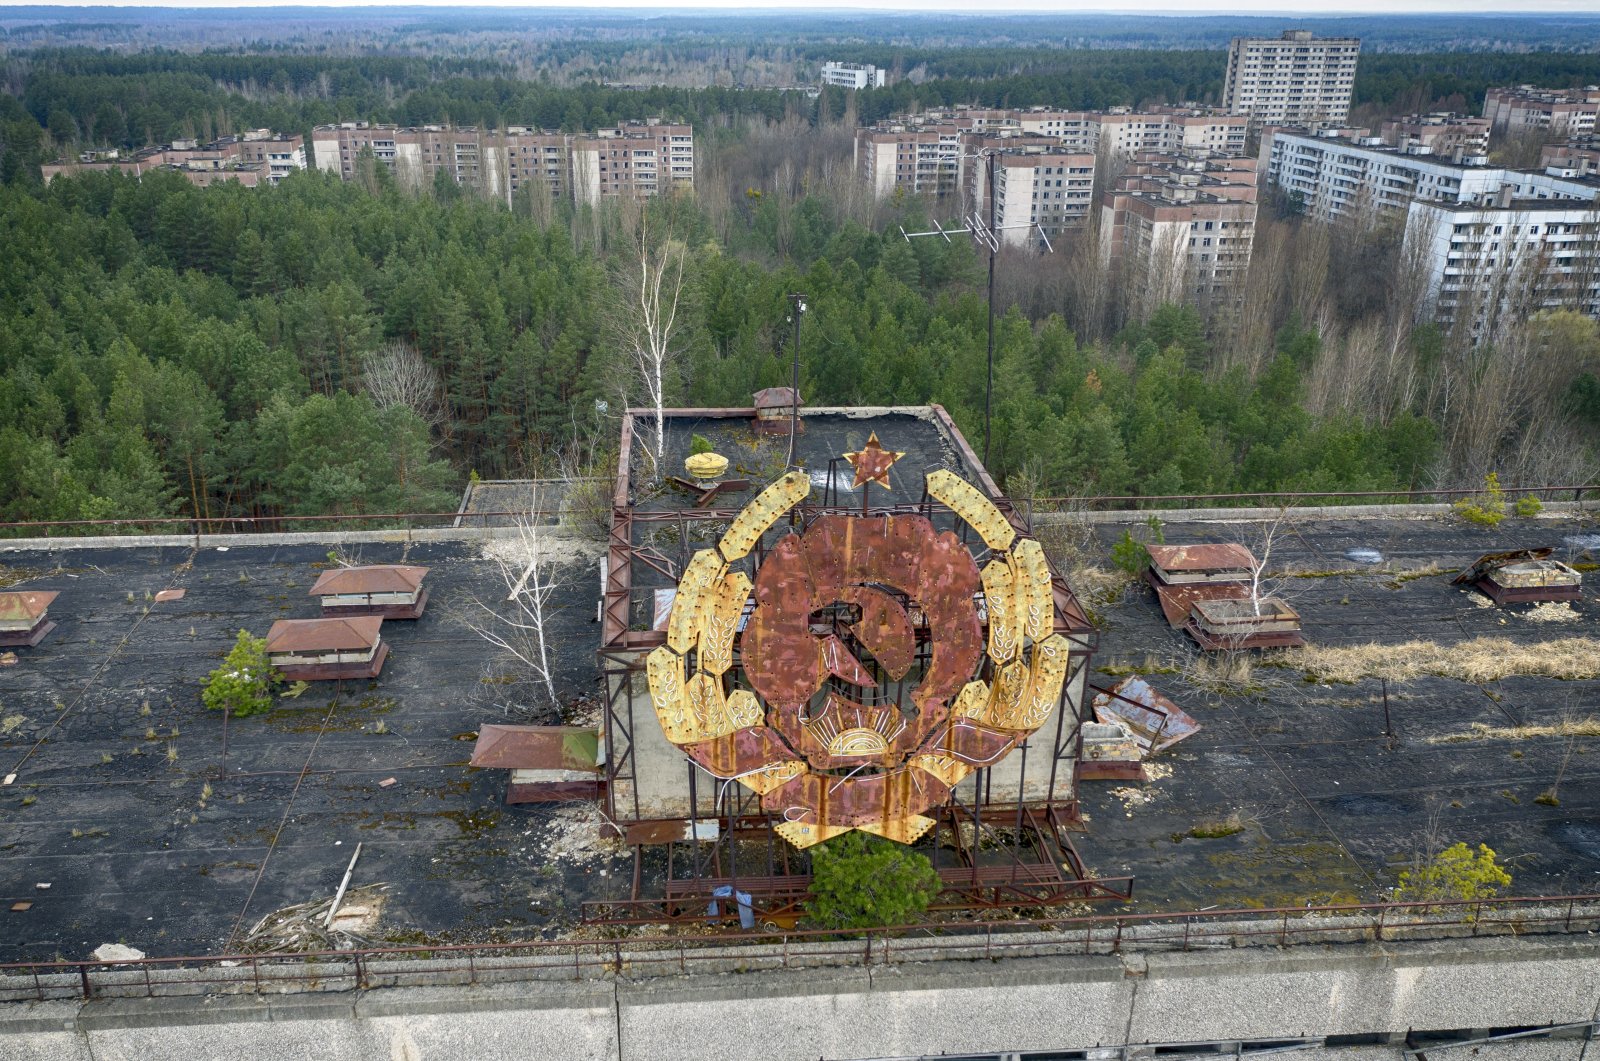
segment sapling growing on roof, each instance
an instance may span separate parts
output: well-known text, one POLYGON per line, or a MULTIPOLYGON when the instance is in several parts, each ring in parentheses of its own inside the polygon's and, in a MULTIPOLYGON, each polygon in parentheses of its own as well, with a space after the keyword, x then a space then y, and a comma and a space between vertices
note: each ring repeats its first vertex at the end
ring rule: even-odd
POLYGON ((202 691, 202 700, 207 708, 243 716, 268 710, 272 704, 271 690, 276 677, 267 657, 265 640, 241 629, 234 645, 219 667, 211 672, 202 691))

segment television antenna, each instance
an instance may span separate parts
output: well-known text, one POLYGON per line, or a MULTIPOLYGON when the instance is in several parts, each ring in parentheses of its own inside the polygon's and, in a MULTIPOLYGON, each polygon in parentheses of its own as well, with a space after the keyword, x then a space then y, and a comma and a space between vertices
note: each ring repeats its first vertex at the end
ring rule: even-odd
POLYGON ((994 336, 995 308, 994 299, 995 265, 1001 244, 999 232, 1037 228, 1047 252, 1053 253, 1054 248, 1042 225, 1035 221, 996 225, 996 171, 998 152, 992 148, 985 148, 973 155, 938 155, 940 161, 949 161, 961 158, 982 158, 986 160, 987 172, 988 218, 984 218, 975 197, 973 208, 958 224, 947 227, 934 220, 934 229, 920 232, 906 232, 902 225, 900 232, 908 242, 915 238, 939 236, 949 242, 952 233, 966 232, 979 245, 987 250, 988 262, 987 305, 987 373, 983 448, 982 459, 986 467, 989 460, 991 434, 994 369, 994 336))

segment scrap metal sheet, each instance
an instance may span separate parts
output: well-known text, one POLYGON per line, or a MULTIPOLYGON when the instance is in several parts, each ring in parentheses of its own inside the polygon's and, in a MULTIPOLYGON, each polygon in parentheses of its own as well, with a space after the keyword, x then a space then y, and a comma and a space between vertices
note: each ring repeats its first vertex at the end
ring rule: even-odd
POLYGON ((1129 729, 1135 741, 1146 756, 1169 748, 1200 730, 1201 725, 1174 703, 1158 692, 1141 677, 1134 674, 1111 687, 1115 696, 1102 692, 1093 697, 1092 706, 1097 720, 1106 723, 1121 723, 1129 729))

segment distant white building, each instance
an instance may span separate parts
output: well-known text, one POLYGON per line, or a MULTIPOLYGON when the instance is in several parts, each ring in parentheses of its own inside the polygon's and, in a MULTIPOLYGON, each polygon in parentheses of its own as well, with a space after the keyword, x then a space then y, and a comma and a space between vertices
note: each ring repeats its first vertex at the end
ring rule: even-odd
POLYGON ((837 62, 825 62, 822 67, 822 84, 854 89, 877 87, 885 87, 887 82, 887 71, 870 64, 861 64, 837 62))
POLYGON ((1280 38, 1234 38, 1230 45, 1222 103, 1229 112, 1248 116, 1252 124, 1296 124, 1315 128, 1347 122, 1360 46, 1359 38, 1316 38, 1307 30, 1285 30, 1280 38))

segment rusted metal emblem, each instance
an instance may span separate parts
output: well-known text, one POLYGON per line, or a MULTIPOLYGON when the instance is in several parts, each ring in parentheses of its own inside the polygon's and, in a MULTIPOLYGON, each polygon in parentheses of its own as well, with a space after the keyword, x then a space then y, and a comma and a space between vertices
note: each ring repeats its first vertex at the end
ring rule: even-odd
MULTIPOLYGON (((824 515, 773 545, 751 579, 728 568, 810 492, 804 473, 791 473, 769 487, 738 516, 719 548, 698 552, 685 569, 668 626, 668 643, 651 654, 647 668, 653 704, 668 738, 714 776, 738 782, 760 795, 764 809, 784 819, 776 831, 801 848, 854 828, 910 843, 934 824, 924 812, 941 805, 973 770, 994 764, 1047 720, 1059 701, 1068 666, 1068 642, 1056 633, 1050 569, 1036 540, 1019 537, 987 496, 948 471, 928 474, 928 492, 977 530, 993 553, 982 573, 959 537, 918 514, 824 515), (753 611, 742 633, 734 633, 748 594, 754 595, 753 611)), ((873 436, 859 452, 848 455, 860 482, 885 484, 896 456, 873 436)))

